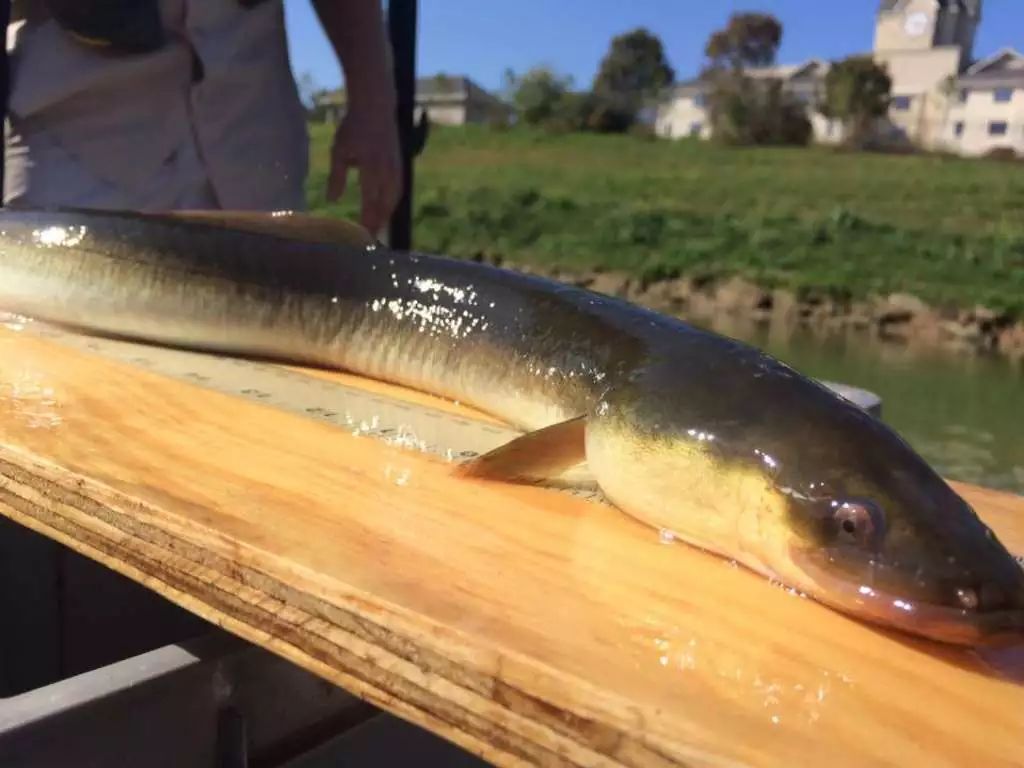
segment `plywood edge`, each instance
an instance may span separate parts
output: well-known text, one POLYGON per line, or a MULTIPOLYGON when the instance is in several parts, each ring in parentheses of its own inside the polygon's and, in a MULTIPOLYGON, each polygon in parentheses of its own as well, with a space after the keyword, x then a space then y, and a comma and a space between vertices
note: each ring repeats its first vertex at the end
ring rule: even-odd
MULTIPOLYGON (((182 607, 333 682, 377 706, 440 735, 497 765, 611 766, 616 765, 683 766, 682 753, 703 763, 718 763, 697 749, 683 747, 663 733, 646 738, 620 727, 637 719, 627 704, 605 696, 559 696, 557 704, 503 678, 501 656, 494 664, 474 664, 474 649, 453 647, 450 653, 440 651, 452 638, 437 635, 436 626, 417 631, 390 606, 375 604, 371 595, 344 607, 284 583, 266 572, 217 552, 218 533, 208 530, 210 547, 199 545, 174 515, 26 453, 0 445, 0 513, 140 583, 182 607), (565 706, 575 699, 581 703, 579 709, 565 706), (602 708, 606 717, 595 717, 602 708)), ((542 689, 557 690, 559 681, 547 679, 542 689)), ((532 674, 549 679, 548 671, 537 665, 532 674)), ((578 683, 566 677, 564 685, 576 689, 578 683)), ((221 542, 221 546, 238 547, 235 542, 221 542)))

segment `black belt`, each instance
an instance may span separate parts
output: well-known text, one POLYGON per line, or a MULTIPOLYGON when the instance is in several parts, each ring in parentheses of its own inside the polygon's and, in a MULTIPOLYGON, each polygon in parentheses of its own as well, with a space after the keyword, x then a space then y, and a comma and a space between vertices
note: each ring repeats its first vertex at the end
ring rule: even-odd
MULTIPOLYGON (((32 19, 34 13, 48 16, 78 41, 117 54, 136 54, 152 52, 162 47, 166 39, 159 8, 159 0, 14 0, 10 20, 32 19)), ((268 0, 234 0, 243 7, 251 8, 268 0)))

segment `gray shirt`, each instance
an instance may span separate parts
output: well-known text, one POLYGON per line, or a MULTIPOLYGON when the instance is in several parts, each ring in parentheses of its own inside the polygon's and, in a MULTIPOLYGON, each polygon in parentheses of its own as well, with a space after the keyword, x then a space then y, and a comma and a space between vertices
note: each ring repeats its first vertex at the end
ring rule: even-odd
POLYGON ((237 0, 159 0, 169 42, 157 52, 119 57, 74 39, 43 14, 10 24, 7 42, 12 67, 6 148, 5 201, 39 205, 76 205, 105 208, 167 209, 193 207, 260 210, 303 209, 308 143, 303 110, 290 67, 282 3, 276 0, 245 9, 237 0), (202 78, 194 80, 195 58, 201 63, 202 78))

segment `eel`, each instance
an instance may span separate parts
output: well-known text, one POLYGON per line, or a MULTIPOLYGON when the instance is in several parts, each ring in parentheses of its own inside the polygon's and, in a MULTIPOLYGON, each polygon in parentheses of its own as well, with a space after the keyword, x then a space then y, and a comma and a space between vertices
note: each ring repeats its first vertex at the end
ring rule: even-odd
POLYGON ((853 618, 945 643, 972 647, 1024 639, 1024 571, 966 501, 892 428, 810 378, 754 347, 622 300, 544 278, 434 254, 392 251, 354 225, 292 213, 90 211, 77 209, 8 209, 0 212, 0 309, 89 333, 227 355, 251 356, 347 371, 467 403, 522 430, 525 435, 453 469, 461 477, 503 482, 542 481, 583 466, 610 502, 636 520, 799 591, 853 618))

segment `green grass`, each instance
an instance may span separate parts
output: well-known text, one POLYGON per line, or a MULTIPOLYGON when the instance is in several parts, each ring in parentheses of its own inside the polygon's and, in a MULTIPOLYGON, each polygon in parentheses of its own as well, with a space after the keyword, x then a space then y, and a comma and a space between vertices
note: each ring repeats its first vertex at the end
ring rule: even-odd
MULTIPOLYGON (((902 290, 941 306, 972 306, 976 303, 1024 315, 1024 174, 1019 164, 940 157, 840 153, 825 149, 731 149, 694 141, 651 141, 628 136, 551 135, 523 130, 501 132, 478 127, 433 128, 424 154, 417 160, 414 236, 416 248, 461 257, 495 254, 514 261, 624 270, 652 277, 684 274, 708 277, 740 274, 764 284, 851 298, 902 290)), ((340 205, 326 205, 323 194, 330 133, 328 126, 312 126, 312 162, 308 191, 313 211, 354 218, 359 207, 354 185, 340 205)))

